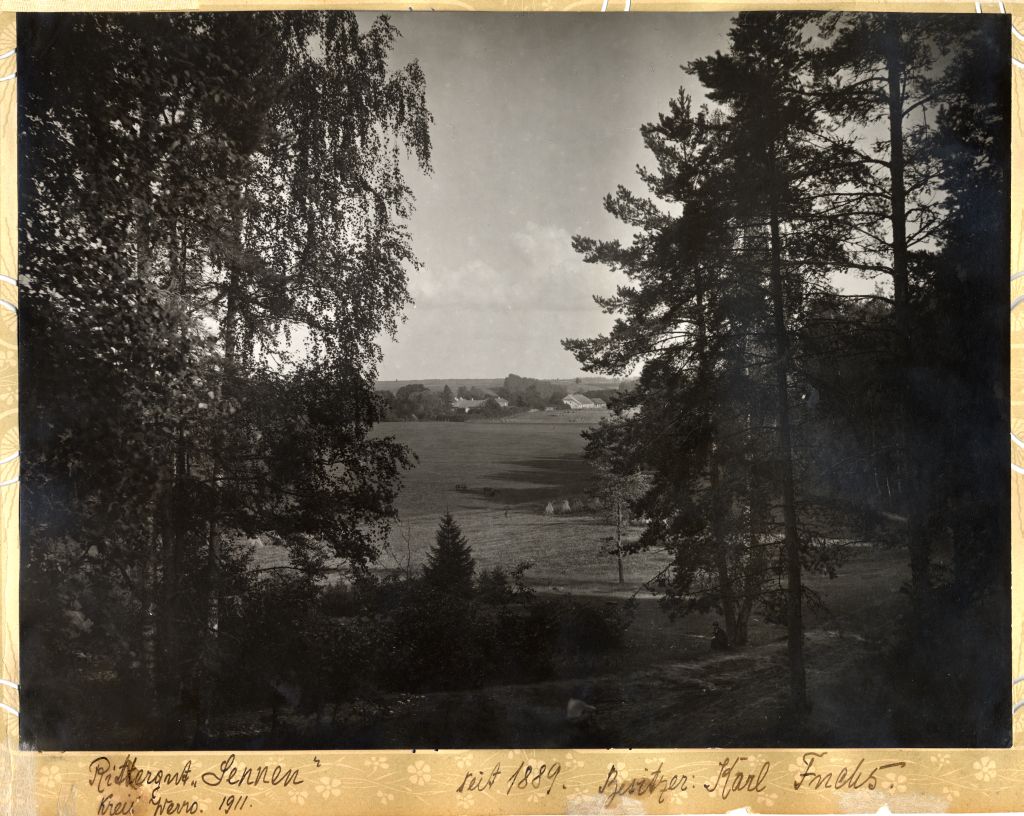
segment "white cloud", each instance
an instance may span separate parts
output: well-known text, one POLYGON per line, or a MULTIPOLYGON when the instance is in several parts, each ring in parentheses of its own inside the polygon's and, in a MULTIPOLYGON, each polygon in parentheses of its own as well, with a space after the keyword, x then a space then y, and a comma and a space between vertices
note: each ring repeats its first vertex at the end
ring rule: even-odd
POLYGON ((448 271, 426 267, 409 282, 416 304, 405 311, 406 321, 399 327, 397 343, 383 341, 384 362, 380 372, 383 379, 459 377, 500 377, 510 372, 539 377, 575 376, 579 371, 578 364, 560 344, 565 337, 591 337, 609 330, 611 321, 592 300, 594 294, 612 294, 620 278, 603 267, 583 263, 572 248, 570 234, 562 228, 529 222, 507 235, 500 257, 476 258, 448 271))
POLYGON ((528 222, 510 234, 503 247, 495 247, 492 258, 478 257, 450 270, 428 266, 412 276, 410 287, 418 309, 476 308, 490 310, 540 312, 598 310, 592 299, 594 294, 611 295, 620 281, 619 276, 600 266, 584 263, 572 248, 570 233, 559 227, 528 222))

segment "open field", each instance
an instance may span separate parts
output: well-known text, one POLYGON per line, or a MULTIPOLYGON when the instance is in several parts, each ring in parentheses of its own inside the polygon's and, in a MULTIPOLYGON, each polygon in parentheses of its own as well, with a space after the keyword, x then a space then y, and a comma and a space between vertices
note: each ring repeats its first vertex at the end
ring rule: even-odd
MULTIPOLYGON (((527 559, 535 564, 528 574, 529 582, 539 587, 593 592, 618 590, 614 559, 605 553, 613 529, 601 516, 590 511, 559 515, 545 515, 546 504, 582 500, 594 483, 593 471, 583 456, 584 443, 580 431, 599 420, 607 411, 527 413, 505 421, 449 423, 435 422, 392 422, 376 426, 375 435, 393 436, 417 454, 418 465, 403 475, 403 486, 397 502, 401 520, 391 534, 392 553, 384 557, 382 566, 420 565, 433 542, 439 518, 447 508, 452 512, 473 549, 478 567, 510 566, 527 559)), ((626 558, 627 587, 630 592, 657 573, 667 563, 664 553, 642 553, 626 558)))

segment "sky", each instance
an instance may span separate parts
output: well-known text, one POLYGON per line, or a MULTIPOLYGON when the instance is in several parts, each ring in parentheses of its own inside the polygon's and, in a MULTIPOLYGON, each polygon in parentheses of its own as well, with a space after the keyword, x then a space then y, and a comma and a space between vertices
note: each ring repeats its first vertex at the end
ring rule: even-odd
MULTIPOLYGON (((518 14, 405 12, 391 15, 401 34, 392 62, 396 68, 418 58, 426 78, 427 105, 433 115, 433 173, 425 178, 410 167, 407 179, 417 199, 410 225, 413 247, 424 267, 409 276, 415 306, 409 306, 395 342, 384 336, 379 379, 499 378, 511 373, 540 378, 569 378, 582 373, 576 360, 560 346, 564 337, 593 337, 610 329, 612 319, 593 302, 593 294, 611 295, 623 280, 603 267, 583 263, 570 245, 573 234, 629 240, 629 231, 604 211, 603 198, 621 184, 642 193, 635 166, 652 164, 638 129, 659 115, 682 86, 701 101, 700 86, 679 67, 692 59, 726 49, 729 14, 518 14)), ((368 25, 372 15, 360 14, 360 24, 368 25)))

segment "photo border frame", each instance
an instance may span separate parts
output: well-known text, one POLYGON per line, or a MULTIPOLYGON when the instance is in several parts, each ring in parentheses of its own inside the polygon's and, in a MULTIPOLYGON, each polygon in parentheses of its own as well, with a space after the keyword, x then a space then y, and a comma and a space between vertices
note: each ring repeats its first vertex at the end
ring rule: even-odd
POLYGON ((1024 2, 824 2, 613 0, 380 0, 376 2, 172 1, 0 0, 0 816, 99 814, 108 793, 136 816, 172 812, 167 803, 194 803, 205 814, 395 814, 720 813, 746 808, 755 813, 870 813, 886 805, 892 812, 1024 812, 1024 311, 1024 2), (96 761, 105 756, 115 767, 129 758, 125 752, 28 752, 19 748, 19 484, 17 296, 17 87, 16 14, 37 12, 250 11, 269 10, 450 11, 625 13, 778 10, 995 13, 1011 15, 1012 95, 1010 305, 1011 512, 1012 652, 1013 747, 1005 749, 687 749, 601 750, 579 749, 496 749, 403 751, 130 752, 138 768, 189 773, 181 784, 101 787, 95 775, 96 761), (807 751, 824 754, 814 760, 819 771, 878 768, 875 785, 841 789, 796 789, 807 751), (231 770, 277 765, 295 772, 291 782, 235 788, 226 783, 231 770), (723 798, 720 790, 707 791, 725 762, 745 771, 769 768, 752 786, 723 798), (612 797, 605 783, 612 765, 623 779, 641 780, 661 766, 665 785, 612 797), (552 766, 561 768, 552 788, 508 785, 516 768, 552 766), (467 789, 466 778, 488 778, 498 768, 495 784, 483 790, 467 789), (686 792, 668 786, 672 777, 686 776, 686 792), (225 811, 225 797, 236 797, 225 811))

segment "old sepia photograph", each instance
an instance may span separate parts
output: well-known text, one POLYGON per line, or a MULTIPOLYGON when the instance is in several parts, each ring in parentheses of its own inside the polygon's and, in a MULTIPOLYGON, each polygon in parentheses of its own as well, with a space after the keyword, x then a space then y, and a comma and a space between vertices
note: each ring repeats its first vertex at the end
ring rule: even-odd
POLYGON ((33 750, 774 747, 1005 747, 1011 742, 1009 322, 1010 26, 1006 15, 801 12, 569 14, 312 12, 18 15, 18 68, 21 506, 20 647, 22 747, 33 750))

